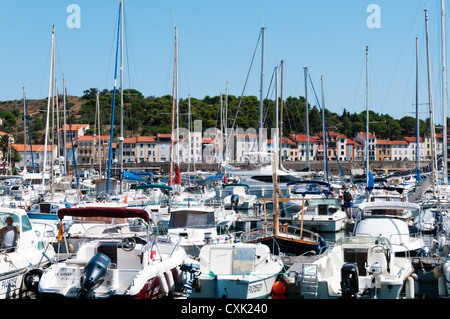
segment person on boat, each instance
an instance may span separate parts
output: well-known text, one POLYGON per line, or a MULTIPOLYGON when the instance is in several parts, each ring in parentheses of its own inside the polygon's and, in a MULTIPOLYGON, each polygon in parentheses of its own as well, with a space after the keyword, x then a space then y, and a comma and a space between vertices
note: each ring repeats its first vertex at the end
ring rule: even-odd
POLYGON ((16 226, 13 226, 13 218, 9 215, 5 220, 7 226, 3 227, 0 231, 1 247, 3 249, 12 249, 16 245, 15 244, 19 230, 16 226))
POLYGON ((353 198, 351 192, 350 194, 350 189, 348 189, 346 185, 344 185, 342 186, 343 194, 343 201, 344 205, 343 206, 346 213, 349 218, 352 218, 352 200, 353 198))
POLYGON ((327 196, 327 198, 335 198, 335 188, 333 187, 331 187, 330 192, 327 196))

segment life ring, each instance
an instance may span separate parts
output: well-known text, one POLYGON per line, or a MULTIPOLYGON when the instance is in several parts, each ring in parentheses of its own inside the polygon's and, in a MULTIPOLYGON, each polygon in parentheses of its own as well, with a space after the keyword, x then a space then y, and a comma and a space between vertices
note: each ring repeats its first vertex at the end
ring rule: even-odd
POLYGON ((168 284, 165 277, 164 273, 160 271, 158 271, 157 276, 159 280, 160 286, 162 291, 166 296, 168 295, 170 291, 169 290, 168 284))
POLYGON ((24 278, 24 282, 25 286, 28 290, 32 292, 37 293, 38 291, 39 282, 44 272, 42 269, 39 269, 35 268, 37 269, 32 269, 25 274, 24 278))

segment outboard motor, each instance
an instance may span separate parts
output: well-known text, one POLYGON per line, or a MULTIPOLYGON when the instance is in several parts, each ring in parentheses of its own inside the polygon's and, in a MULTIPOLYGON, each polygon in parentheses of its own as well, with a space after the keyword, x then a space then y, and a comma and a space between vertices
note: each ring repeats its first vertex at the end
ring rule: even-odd
POLYGON ((77 298, 82 297, 86 297, 89 292, 94 289, 98 287, 103 281, 105 277, 109 267, 111 260, 109 257, 101 253, 97 253, 87 264, 84 269, 83 275, 84 279, 80 290, 77 298))
POLYGON ((231 205, 232 209, 233 207, 237 207, 239 200, 239 195, 235 194, 232 194, 231 197, 231 205))
POLYGON ((356 296, 359 290, 358 275, 359 277, 357 265, 353 263, 345 263, 341 269, 341 281, 342 299, 350 299, 356 296))
POLYGON ((188 263, 181 265, 180 270, 186 273, 186 282, 183 287, 183 291, 188 295, 192 294, 192 289, 196 289, 196 291, 200 291, 200 285, 198 281, 198 277, 201 273, 199 264, 190 263, 188 263))

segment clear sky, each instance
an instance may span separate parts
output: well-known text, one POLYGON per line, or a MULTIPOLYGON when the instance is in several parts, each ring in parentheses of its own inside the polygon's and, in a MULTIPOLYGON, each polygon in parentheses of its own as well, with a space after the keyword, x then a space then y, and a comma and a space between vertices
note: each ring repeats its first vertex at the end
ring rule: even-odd
MULTIPOLYGON (((179 66, 179 98, 215 96, 225 92, 227 82, 230 95, 241 96, 261 27, 265 27, 264 74, 264 98, 267 92, 274 68, 284 61, 284 96, 304 96, 305 90, 303 68, 307 66, 320 99, 320 76, 324 77, 325 107, 340 114, 344 108, 353 113, 366 110, 365 47, 369 45, 369 108, 378 113, 387 113, 398 119, 406 115, 414 116, 415 86, 415 38, 419 37, 419 75, 421 117, 427 117, 428 103, 424 9, 428 10, 433 89, 437 124, 442 121, 440 27, 440 0, 155 0, 125 0, 125 38, 124 88, 135 88, 146 96, 172 94, 175 25, 178 26, 179 66), (370 5, 377 5, 380 11, 370 11, 370 5), (379 24, 372 28, 368 20, 379 24)), ((114 89, 114 64, 119 0, 16 0, 3 2, 0 14, 1 43, 0 58, 0 100, 22 99, 23 86, 29 99, 45 98, 48 93, 52 26, 56 25, 56 78, 60 86, 64 76, 69 94, 80 96, 88 88, 114 89), (70 4, 78 5, 79 13, 71 10, 70 4), (79 27, 69 22, 80 22, 79 27)), ((244 94, 259 96, 260 84, 261 51, 259 46, 244 94)), ((307 93, 311 104, 316 104, 310 85, 307 93)), ((447 23, 450 10, 446 0, 447 23)))

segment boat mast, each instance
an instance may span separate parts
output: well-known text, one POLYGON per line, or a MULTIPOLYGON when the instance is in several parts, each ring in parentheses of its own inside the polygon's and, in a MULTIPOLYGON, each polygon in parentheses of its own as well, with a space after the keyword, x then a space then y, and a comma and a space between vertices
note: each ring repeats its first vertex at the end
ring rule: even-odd
MULTIPOLYGON (((25 93, 25 89, 23 86, 23 90, 24 106, 24 115, 23 119, 24 123, 24 171, 26 171, 26 160, 27 156, 26 145, 27 145, 26 140, 26 100, 25 93)), ((30 151, 32 152, 31 148, 30 146, 30 151)))
POLYGON ((323 145, 324 165, 324 172, 326 175, 326 179, 329 183, 328 165, 327 148, 326 135, 326 131, 325 112, 325 107, 324 92, 323 79, 323 75, 321 75, 321 79, 322 99, 322 112, 323 132, 323 145))
POLYGON ((228 133, 227 134, 228 128, 228 80, 226 83, 225 106, 225 139, 224 137, 225 142, 225 146, 224 157, 226 163, 227 161, 227 157, 228 141, 228 137, 227 139, 228 133))
POLYGON ((415 95, 416 102, 415 100, 416 106, 416 184, 418 185, 420 182, 420 169, 419 162, 420 158, 419 149, 419 113, 418 92, 419 88, 418 81, 418 74, 419 76, 418 69, 418 39, 416 36, 416 97, 415 95))
POLYGON ((102 168, 101 144, 101 139, 100 116, 100 111, 99 94, 99 90, 97 87, 96 106, 97 118, 97 122, 98 140, 97 138, 98 146, 98 151, 97 151, 99 170, 99 174, 100 176, 102 175, 101 166, 102 168))
POLYGON ((304 67, 305 87, 305 94, 306 122, 306 130, 307 150, 307 170, 310 171, 310 150, 309 131, 309 112, 308 103, 307 88, 307 84, 308 68, 306 67, 304 67))
POLYGON ((44 175, 46 170, 47 154, 48 137, 49 129, 49 124, 50 108, 52 92, 53 80, 53 69, 54 65, 53 64, 54 60, 53 57, 55 44, 54 46, 55 38, 55 25, 53 25, 52 36, 52 54, 50 66, 50 73, 48 97, 47 106, 46 132, 45 134, 44 155, 43 164, 41 165, 42 181, 42 188, 44 188, 45 175, 44 177, 44 175))
POLYGON ((446 85, 447 87, 446 78, 446 51, 445 28, 445 5, 444 0, 441 0, 441 39, 442 61, 442 92, 443 114, 443 174, 443 184, 446 185, 448 184, 448 170, 447 147, 448 142, 447 139, 447 90, 446 85))
POLYGON ((123 133, 123 80, 123 37, 124 29, 123 25, 124 21, 124 3, 123 5, 124 0, 120 0, 121 10, 121 18, 120 22, 121 28, 120 44, 121 50, 120 75, 120 93, 121 91, 120 100, 120 135, 118 139, 120 146, 120 193, 123 194, 123 144, 124 140, 123 133))
MULTIPOLYGON (((108 169, 107 178, 107 189, 106 193, 109 195, 110 178, 111 172, 112 153, 113 131, 114 123, 115 107, 117 76, 117 65, 119 45, 118 40, 119 42, 120 32, 120 23, 118 24, 117 35, 117 40, 116 51, 114 75, 114 85, 112 105, 111 116, 111 126, 110 133, 109 152, 108 169)), ((120 1, 119 12, 119 20, 121 19, 122 11, 122 1, 120 1)))
POLYGON ((263 162, 262 161, 261 156, 262 158, 262 146, 263 120, 263 88, 264 66, 264 51, 265 33, 265 29, 263 26, 261 29, 262 37, 261 58, 261 65, 260 86, 260 100, 259 121, 259 144, 258 151, 259 151, 258 155, 259 163, 263 162))
MULTIPOLYGON (((366 46, 366 189, 367 189, 369 181, 369 62, 368 64, 369 57, 369 53, 368 46, 366 46)), ((369 196, 367 196, 367 201, 369 200, 369 196)))
MULTIPOLYGON (((275 67, 275 116, 276 136, 277 141, 278 139, 279 145, 279 150, 282 143, 282 137, 280 137, 279 132, 279 112, 278 93, 278 67, 275 67)), ((279 161, 281 162, 281 154, 282 153, 278 154, 279 161)), ((277 164, 280 165, 280 163, 277 164)))
POLYGON ((173 83, 173 89, 172 110, 172 116, 171 135, 170 156, 169 178, 168 186, 172 185, 173 163, 173 145, 174 139, 173 132, 174 134, 175 116, 176 99, 175 94, 176 88, 177 66, 176 68, 177 62, 177 34, 178 36, 177 26, 175 26, 175 48, 174 65, 173 78, 174 76, 173 83))
POLYGON ((63 148, 64 166, 64 171, 66 175, 67 173, 67 160, 66 136, 66 95, 65 78, 63 78, 63 128, 63 144, 64 150, 63 148))
POLYGON ((437 161, 435 147, 436 149, 436 144, 434 116, 433 103, 432 92, 431 77, 430 54, 429 48, 428 25, 428 21, 427 10, 425 10, 426 39, 427 57, 428 81, 429 106, 430 119, 431 141, 431 156, 432 154, 431 163, 431 169, 433 181, 433 193, 435 197, 436 195, 437 173, 437 161))
MULTIPOLYGON (((281 60, 281 73, 280 92, 280 122, 279 129, 280 135, 279 133, 281 140, 283 137, 283 129, 282 131, 283 125, 283 87, 284 67, 284 62, 285 61, 281 60)), ((282 164, 282 155, 281 151, 282 145, 280 142, 280 150, 279 148, 280 153, 279 158, 280 158, 280 162, 279 164, 280 168, 284 168, 282 164)))

